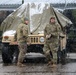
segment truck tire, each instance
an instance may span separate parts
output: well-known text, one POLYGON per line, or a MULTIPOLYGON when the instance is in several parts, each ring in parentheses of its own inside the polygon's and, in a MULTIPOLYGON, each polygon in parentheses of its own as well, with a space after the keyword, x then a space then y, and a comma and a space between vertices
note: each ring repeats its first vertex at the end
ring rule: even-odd
POLYGON ((2 57, 3 63, 12 63, 12 59, 13 59, 11 55, 10 54, 9 45, 5 44, 2 44, 2 57))

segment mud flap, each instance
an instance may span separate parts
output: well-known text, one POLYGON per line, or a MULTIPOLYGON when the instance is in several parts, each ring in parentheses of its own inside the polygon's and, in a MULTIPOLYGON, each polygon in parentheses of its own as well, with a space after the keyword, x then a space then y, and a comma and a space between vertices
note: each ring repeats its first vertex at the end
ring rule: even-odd
POLYGON ((66 62, 66 58, 67 54, 66 53, 66 49, 61 50, 63 51, 58 50, 57 55, 57 61, 58 65, 60 62, 63 66, 66 62))
POLYGON ((66 58, 67 54, 66 53, 66 49, 63 49, 61 52, 61 63, 62 65, 66 64, 66 58))

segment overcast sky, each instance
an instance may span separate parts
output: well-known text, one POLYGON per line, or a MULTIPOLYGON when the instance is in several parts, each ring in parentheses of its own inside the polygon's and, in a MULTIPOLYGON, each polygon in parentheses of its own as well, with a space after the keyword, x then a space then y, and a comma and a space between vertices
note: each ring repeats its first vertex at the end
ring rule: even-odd
MULTIPOLYGON (((76 3, 76 0, 23 0, 26 2, 44 2, 57 3, 66 3, 64 2, 69 3, 76 3)), ((1 0, 0 3, 1 4, 21 4, 22 0, 1 0)))

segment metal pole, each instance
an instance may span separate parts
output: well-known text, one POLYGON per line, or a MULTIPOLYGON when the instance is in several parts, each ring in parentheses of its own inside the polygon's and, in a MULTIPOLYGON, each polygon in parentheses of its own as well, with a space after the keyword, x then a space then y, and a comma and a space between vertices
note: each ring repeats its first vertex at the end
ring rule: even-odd
POLYGON ((67 4, 66 0, 65 1, 65 5, 63 11, 66 9, 67 5, 67 4))
POLYGON ((22 0, 22 5, 24 2, 24 0, 22 0))

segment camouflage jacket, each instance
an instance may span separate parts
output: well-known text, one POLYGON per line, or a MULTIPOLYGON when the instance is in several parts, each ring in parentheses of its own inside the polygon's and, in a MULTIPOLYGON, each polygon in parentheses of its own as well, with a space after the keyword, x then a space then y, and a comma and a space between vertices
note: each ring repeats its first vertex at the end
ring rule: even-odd
POLYGON ((18 27, 16 33, 14 37, 15 41, 19 42, 20 43, 27 42, 28 40, 27 41, 28 35, 28 25, 26 25, 23 23, 21 23, 18 27))
POLYGON ((59 36, 60 32, 61 32, 61 28, 60 25, 55 23, 56 24, 52 24, 51 23, 47 24, 44 30, 44 35, 46 39, 46 35, 51 35, 51 38, 53 35, 53 37, 57 36, 55 37, 59 36))

